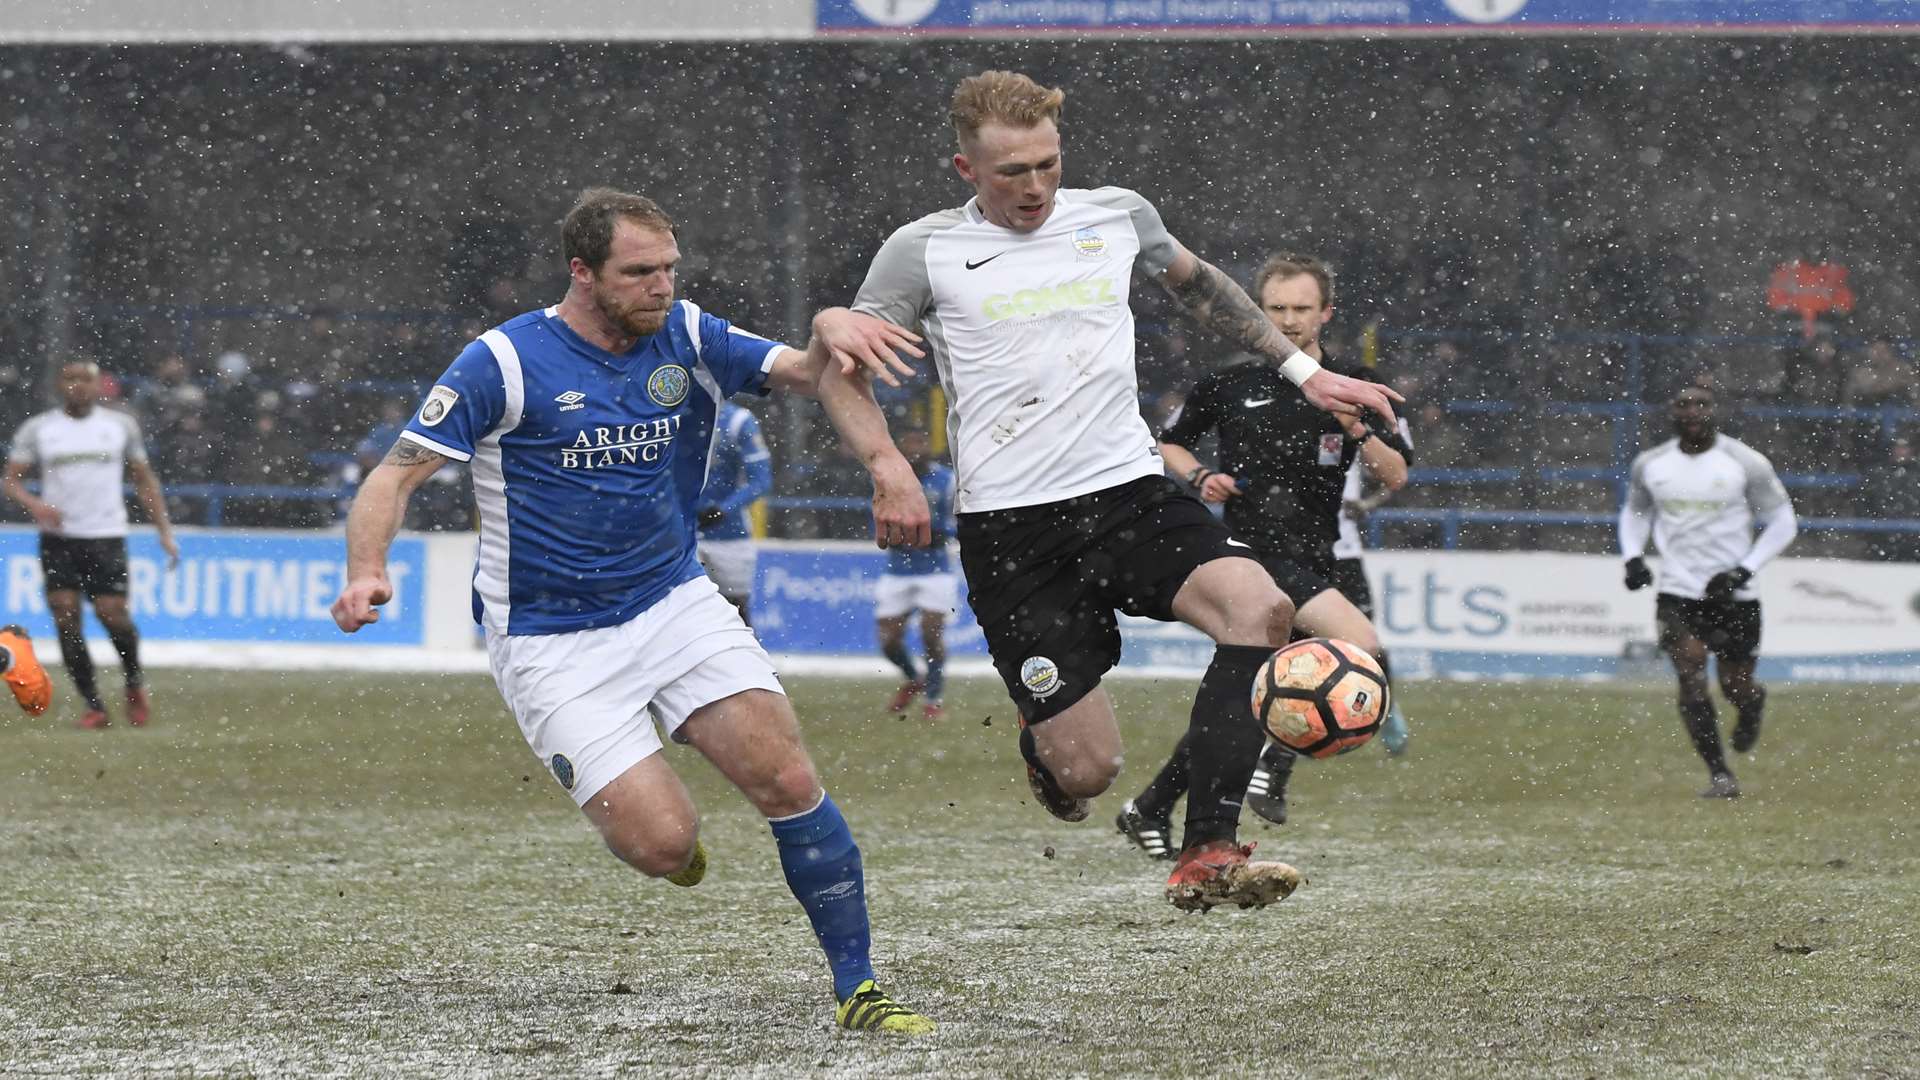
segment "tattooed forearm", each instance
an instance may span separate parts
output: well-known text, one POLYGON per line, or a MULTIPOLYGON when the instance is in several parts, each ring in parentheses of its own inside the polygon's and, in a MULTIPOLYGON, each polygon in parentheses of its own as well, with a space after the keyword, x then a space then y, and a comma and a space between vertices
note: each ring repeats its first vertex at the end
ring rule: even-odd
POLYGON ((1277 330, 1249 295, 1225 273, 1203 260, 1197 260, 1196 270, 1184 283, 1164 286, 1195 321, 1230 343, 1278 362, 1285 360, 1300 351, 1277 330))
POLYGON ((446 457, 409 439, 402 438, 397 440, 383 460, 382 464, 407 467, 446 457))

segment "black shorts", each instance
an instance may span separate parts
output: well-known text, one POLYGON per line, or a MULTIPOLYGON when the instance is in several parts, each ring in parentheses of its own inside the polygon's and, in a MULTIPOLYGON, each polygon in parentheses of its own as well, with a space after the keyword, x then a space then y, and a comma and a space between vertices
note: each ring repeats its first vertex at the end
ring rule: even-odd
POLYGON ((1750 662, 1756 658, 1760 642, 1762 621, 1760 602, 1756 600, 1716 602, 1661 594, 1656 599, 1656 615, 1662 648, 1670 651, 1686 638, 1699 639, 1720 661, 1738 663, 1750 662))
POLYGON ((1374 605, 1369 582, 1361 559, 1357 558, 1335 559, 1329 578, 1332 584, 1358 609, 1365 615, 1370 622, 1374 621, 1374 605))
POLYGON ((92 539, 68 538, 42 533, 38 541, 46 592, 78 591, 90 599, 103 595, 126 595, 129 577, 126 539, 116 537, 92 539))
POLYGON ((1262 552, 1258 560, 1272 577, 1277 585, 1297 607, 1303 606, 1314 597, 1337 586, 1329 576, 1332 569, 1331 560, 1322 565, 1262 552))
POLYGON ((1190 574, 1202 564, 1224 557, 1254 557, 1253 549, 1231 542, 1227 527, 1202 504, 1165 477, 1155 476, 1054 503, 958 515, 957 537, 971 606, 983 630, 992 659, 1022 717, 1029 723, 1043 722, 1083 698, 1120 659, 1121 643, 1115 611, 1173 622, 1172 601, 1190 574))

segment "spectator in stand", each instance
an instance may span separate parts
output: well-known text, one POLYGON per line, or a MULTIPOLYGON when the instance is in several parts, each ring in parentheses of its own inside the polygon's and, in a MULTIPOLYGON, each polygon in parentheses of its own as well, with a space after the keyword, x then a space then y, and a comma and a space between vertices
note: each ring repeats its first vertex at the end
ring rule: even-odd
POLYGON ((9 362, 0 362, 0 430, 13 431, 32 413, 36 395, 31 369, 9 362))
MULTIPOLYGON (((1916 463, 1910 441, 1905 436, 1893 439, 1885 457, 1866 468, 1859 494, 1859 511, 1864 516, 1890 522, 1897 521, 1920 525, 1920 463, 1916 463)), ((1887 561, 1920 562, 1920 532, 1884 532, 1870 534, 1870 557, 1887 561)))
POLYGON ((1431 468, 1471 467, 1478 462, 1469 440, 1439 402, 1429 401, 1419 406, 1414 424, 1420 432, 1420 465, 1431 468))
POLYGON ((222 441, 243 439, 251 425, 259 389, 252 375, 253 360, 243 352, 231 350, 218 355, 215 362, 215 381, 209 392, 209 404, 215 433, 222 441))
POLYGON ((1831 334, 1821 334, 1788 354, 1783 383, 1783 391, 1790 404, 1821 406, 1837 406, 1843 399, 1848 376, 1837 342, 1831 334))
MULTIPOLYGON (((284 429, 279 393, 271 390, 258 392, 246 413, 252 421, 227 447, 222 459, 221 482, 239 486, 305 487, 313 480, 304 450, 284 429)), ((314 527, 331 514, 316 514, 316 504, 306 501, 243 497, 227 501, 222 524, 239 526, 314 527)))
MULTIPOLYGON (((156 439, 154 453, 157 471, 167 477, 169 487, 217 483, 218 468, 215 462, 215 437, 209 429, 204 409, 182 412, 163 438, 156 439)), ((184 523, 204 523, 206 500, 202 497, 181 495, 170 492, 166 497, 169 514, 176 521, 184 523)), ((197 387, 190 386, 182 389, 179 400, 205 402, 205 393, 197 387)))
POLYGON ((134 393, 130 403, 144 430, 157 442, 165 440, 183 416, 203 410, 207 396, 193 383, 187 361, 178 353, 170 353, 155 367, 154 372, 134 393))
POLYGON ((1909 405, 1913 404, 1916 381, 1911 363, 1899 356, 1891 342, 1885 339, 1875 339, 1868 344, 1861 361, 1847 373, 1844 390, 1844 401, 1850 406, 1866 408, 1909 405))

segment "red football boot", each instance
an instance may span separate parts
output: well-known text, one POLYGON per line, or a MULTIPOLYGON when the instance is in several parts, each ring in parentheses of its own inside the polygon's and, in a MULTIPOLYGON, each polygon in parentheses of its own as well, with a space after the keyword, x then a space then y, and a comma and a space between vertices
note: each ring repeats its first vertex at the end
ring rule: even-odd
POLYGON ((903 714, 912 700, 924 690, 925 686, 923 680, 915 679, 901 684, 890 699, 887 708, 890 713, 903 714))
POLYGON ((126 698, 129 724, 136 727, 146 726, 150 718, 150 709, 148 697, 143 687, 129 687, 126 691, 126 698))
POLYGON ((1283 862, 1249 862, 1254 844, 1241 845, 1229 840, 1214 840, 1192 847, 1182 852, 1166 884, 1167 900, 1182 911, 1205 911, 1217 906, 1231 904, 1243 908, 1262 907, 1286 898, 1304 881, 1298 870, 1283 862))

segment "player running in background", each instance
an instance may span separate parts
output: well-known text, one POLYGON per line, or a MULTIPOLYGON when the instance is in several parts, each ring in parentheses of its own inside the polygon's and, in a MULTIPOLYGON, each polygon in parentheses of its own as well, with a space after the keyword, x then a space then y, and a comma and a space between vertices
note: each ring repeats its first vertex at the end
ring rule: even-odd
POLYGON ((1706 673, 1708 653, 1715 657, 1720 689, 1738 713, 1730 744, 1737 753, 1752 749, 1759 737, 1767 691, 1754 678, 1763 617, 1752 577, 1770 560, 1785 550, 1798 532, 1790 499, 1768 459, 1742 442, 1717 432, 1714 395, 1704 387, 1684 386, 1670 402, 1676 438, 1638 455, 1631 464, 1629 490, 1618 521, 1626 588, 1637 591, 1656 581, 1644 558, 1650 538, 1661 556, 1656 612, 1661 645, 1671 659, 1679 684, 1679 712, 1692 743, 1709 770, 1710 784, 1700 795, 1710 798, 1738 798, 1741 789, 1727 763, 1706 673))
MULTIPOLYGON (((596 827, 612 853, 643 873, 691 887, 706 871, 695 806, 663 754, 659 732, 696 748, 767 817, 787 881, 828 957, 841 1027, 922 1033, 933 1023, 889 999, 874 983, 862 858, 843 815, 820 785, 785 693, 756 637, 697 564, 696 515, 720 402, 733 393, 818 392, 826 368, 894 362, 894 347, 917 354, 911 333, 844 310, 821 312, 806 353, 743 331, 673 295, 679 254, 672 220, 646 197, 598 188, 584 192, 562 225, 571 286, 560 305, 513 318, 468 345, 429 393, 398 443, 361 486, 347 524, 348 581, 332 611, 347 633, 369 624, 392 595, 385 558, 412 491, 447 460, 471 461, 481 529, 473 592, 495 680, 531 748, 596 827)), ((926 543, 929 520, 920 485, 887 436, 884 418, 870 393, 823 395, 829 418, 873 473, 878 534, 888 543, 926 543)))
POLYGON ((108 727, 110 721, 85 639, 83 601, 90 602, 122 661, 127 718, 133 726, 145 726, 151 714, 139 656, 139 636, 127 603, 129 521, 122 488, 129 475, 167 556, 169 570, 177 565, 179 552, 158 478, 151 466, 137 421, 128 414, 98 406, 100 373, 96 362, 71 360, 60 368, 62 407, 30 417, 13 437, 1 489, 29 512, 39 529, 39 546, 47 603, 55 621, 63 663, 87 707, 77 725, 90 730, 108 727), (41 489, 38 497, 26 489, 25 479, 37 467, 41 489))
MULTIPOLYGON (((1167 468, 1188 480, 1206 502, 1224 504, 1224 516, 1236 539, 1244 539, 1276 583, 1299 605, 1293 621, 1294 636, 1326 636, 1350 641, 1387 663, 1371 621, 1332 581, 1343 494, 1349 469, 1358 464, 1389 487, 1403 486, 1411 450, 1397 431, 1380 438, 1360 419, 1323 413, 1292 392, 1272 365, 1253 356, 1203 377, 1159 441, 1167 468), (1219 470, 1201 463, 1192 451, 1210 431, 1219 434, 1219 470)), ((1283 253, 1268 260, 1257 274, 1254 292, 1272 325, 1315 361, 1324 359, 1319 333, 1332 314, 1333 279, 1320 259, 1283 253)), ((1116 826, 1150 855, 1171 858, 1171 810, 1190 785, 1191 733, 1182 737, 1156 776, 1116 817, 1116 826)), ((1276 741, 1248 751, 1259 760, 1247 788, 1247 805, 1271 822, 1286 821, 1285 788, 1297 755, 1276 741)))
POLYGON ((930 507, 931 543, 927 548, 900 547, 891 550, 875 591, 876 631, 882 654, 906 676, 887 705, 890 712, 903 713, 916 695, 924 694, 924 716, 930 720, 943 714, 945 627, 957 608, 957 583, 947 546, 952 535, 955 479, 953 471, 932 456, 927 432, 909 429, 897 437, 898 448, 918 473, 930 507), (919 611, 925 670, 917 670, 905 643, 908 620, 919 611))
MULTIPOLYGON (((1348 470, 1341 496, 1338 536, 1332 548, 1334 559, 1329 580, 1372 623, 1375 619, 1374 604, 1363 561, 1365 549, 1360 530, 1365 526, 1367 517, 1405 486, 1405 478, 1395 485, 1374 474, 1364 460, 1356 460, 1348 470)), ((1379 733, 1383 746, 1390 755, 1403 754, 1410 741, 1410 730, 1401 707, 1400 695, 1389 696, 1389 709, 1379 733)), ((1399 435, 1411 451, 1412 437, 1404 410, 1399 422, 1399 435)), ((1404 456, 1408 466, 1413 465, 1410 452, 1404 456)))
POLYGON ((754 413, 730 401, 721 405, 712 463, 698 513, 698 558, 721 592, 739 611, 744 622, 751 626, 750 606, 757 556, 747 509, 772 489, 770 457, 754 413))
POLYGON ((1064 189, 1058 119, 1065 94, 1016 73, 991 71, 960 81, 949 110, 960 146, 952 164, 975 194, 965 205, 928 215, 895 231, 876 254, 854 307, 905 327, 923 327, 951 406, 948 423, 957 476, 957 536, 970 598, 996 667, 1020 713, 1021 748, 1035 796, 1056 818, 1081 821, 1121 768, 1121 744, 1112 702, 1099 682, 1121 655, 1115 610, 1193 625, 1218 645, 1189 717, 1195 797, 1188 802, 1185 848, 1166 885, 1169 901, 1188 910, 1220 904, 1263 905, 1290 893, 1299 874, 1282 863, 1252 863, 1236 838, 1240 805, 1264 735, 1249 705, 1258 666, 1288 637, 1294 605, 1214 515, 1165 476, 1154 436, 1140 413, 1129 289, 1136 269, 1159 282, 1195 321, 1261 360, 1321 409, 1392 411, 1390 390, 1323 370, 1279 333, 1239 285, 1175 241, 1145 197, 1122 188, 1064 189))

